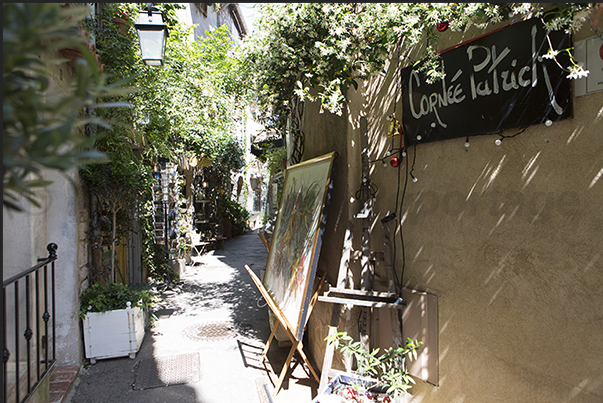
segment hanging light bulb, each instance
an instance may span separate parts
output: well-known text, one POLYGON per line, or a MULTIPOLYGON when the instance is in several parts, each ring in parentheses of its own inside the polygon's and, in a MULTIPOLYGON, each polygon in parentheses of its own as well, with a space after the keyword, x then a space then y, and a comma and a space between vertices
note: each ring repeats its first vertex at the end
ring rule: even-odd
POLYGON ((419 141, 423 138, 422 137, 421 135, 417 135, 416 137, 417 141, 419 141))
POLYGON ((418 180, 417 178, 413 176, 412 179, 412 181, 416 183, 418 180))
POLYGON ((383 160, 385 159, 381 160, 383 167, 387 167, 387 164, 385 160, 383 160))
POLYGON ((470 144, 469 139, 467 136, 466 141, 464 144, 465 147, 468 148, 469 148, 470 144))
POLYGON ((495 141, 495 145, 500 146, 502 142, 502 140, 500 139, 496 139, 495 141))
POLYGON ((545 122, 545 125, 548 127, 550 127, 553 123, 551 119, 547 119, 545 122))

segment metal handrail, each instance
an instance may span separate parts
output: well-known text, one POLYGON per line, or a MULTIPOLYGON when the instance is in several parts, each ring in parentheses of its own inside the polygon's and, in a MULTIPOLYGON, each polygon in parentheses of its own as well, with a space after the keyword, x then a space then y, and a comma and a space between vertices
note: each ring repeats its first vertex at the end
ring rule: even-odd
POLYGON ((3 281, 3 300, 4 304, 3 315, 4 349, 4 402, 13 401, 19 403, 28 400, 29 398, 52 368, 56 361, 56 339, 55 284, 55 264, 58 246, 53 242, 46 246, 49 253, 47 258, 38 259, 39 263, 17 275, 3 281), (11 354, 14 365, 14 384, 8 384, 8 371, 11 354), (13 294, 14 311, 10 317, 7 310, 7 294, 13 294), (21 363, 20 348, 23 344, 25 348, 26 373, 21 372, 21 363), (27 390, 25 394, 21 399, 21 378, 26 375, 27 390), (24 301, 25 306, 24 313, 21 308, 20 291, 26 292, 24 301), (10 351, 9 345, 14 345, 14 351, 10 351), (10 334, 13 340, 6 338, 10 334))

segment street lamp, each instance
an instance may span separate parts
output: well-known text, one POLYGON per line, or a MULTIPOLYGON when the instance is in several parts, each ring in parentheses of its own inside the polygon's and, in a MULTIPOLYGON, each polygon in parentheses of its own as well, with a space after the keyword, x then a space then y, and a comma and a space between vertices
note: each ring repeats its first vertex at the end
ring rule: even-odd
POLYGON ((143 62, 149 66, 159 66, 163 65, 164 54, 166 39, 168 35, 167 25, 163 21, 163 17, 159 10, 150 3, 145 9, 147 11, 140 11, 138 20, 135 26, 139 37, 140 47, 143 62))

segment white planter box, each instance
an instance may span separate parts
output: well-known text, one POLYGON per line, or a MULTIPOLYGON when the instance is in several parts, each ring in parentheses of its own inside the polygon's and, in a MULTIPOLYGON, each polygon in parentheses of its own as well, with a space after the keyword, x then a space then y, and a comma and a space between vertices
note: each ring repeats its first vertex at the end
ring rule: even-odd
POLYGON ((91 312, 87 313, 83 321, 85 351, 85 355, 93 365, 97 359, 102 359, 127 356, 133 359, 140 348, 145 334, 146 322, 146 312, 142 309, 137 307, 131 308, 128 302, 128 308, 124 309, 104 312, 91 312))

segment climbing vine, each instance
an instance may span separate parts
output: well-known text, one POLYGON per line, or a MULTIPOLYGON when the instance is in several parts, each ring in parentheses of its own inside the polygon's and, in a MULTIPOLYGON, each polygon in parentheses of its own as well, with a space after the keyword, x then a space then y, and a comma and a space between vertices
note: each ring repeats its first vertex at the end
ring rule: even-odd
MULTIPOLYGON (((82 171, 82 177, 86 186, 102 191, 102 196, 115 192, 124 197, 131 195, 129 187, 110 186, 110 180, 126 182, 130 179, 123 170, 108 169, 112 167, 132 167, 139 173, 136 189, 150 189, 153 180, 151 172, 161 157, 178 164, 182 157, 186 159, 207 157, 221 173, 220 177, 230 182, 230 172, 241 169, 244 165, 243 150, 234 137, 237 120, 244 101, 242 94, 246 85, 237 78, 236 46, 229 37, 227 27, 220 27, 193 42, 189 39, 193 28, 177 20, 175 11, 183 6, 175 3, 156 4, 169 28, 164 66, 145 66, 141 61, 138 40, 134 24, 143 5, 134 3, 105 3, 96 19, 87 20, 87 28, 93 35, 110 84, 128 88, 104 101, 125 103, 130 107, 111 110, 98 110, 97 114, 111 124, 98 130, 95 146, 109 157, 111 164, 101 168, 90 167, 82 171), (100 175, 105 168, 118 177, 100 175)), ((138 193, 136 201, 143 239, 143 265, 152 278, 159 278, 166 262, 153 240, 152 222, 153 210, 150 191, 138 193)), ((113 228, 112 242, 118 241, 114 236, 127 230, 129 220, 113 220, 114 225, 122 228, 113 228)), ((108 202, 118 199, 116 195, 109 197, 108 202)))
MULTIPOLYGON (((547 29, 573 32, 583 24, 590 10, 601 5, 596 3, 570 3, 557 5, 541 3, 283 3, 259 4, 258 13, 262 23, 248 40, 246 54, 249 81, 254 82, 261 116, 265 124, 284 132, 293 98, 319 102, 322 109, 340 115, 347 100, 347 90, 352 87, 358 88, 359 82, 383 70, 386 60, 395 48, 403 44, 406 49, 419 49, 422 56, 421 68, 432 82, 443 77, 443 71, 438 54, 437 41, 439 35, 438 26, 445 26, 452 31, 461 32, 473 26, 483 28, 489 24, 533 17, 543 18, 547 29)), ((575 78, 587 74, 574 62, 568 69, 568 78, 575 78)))

